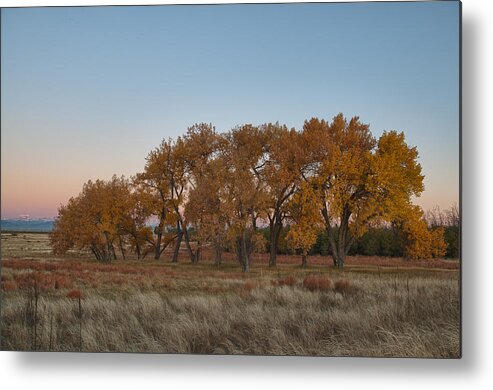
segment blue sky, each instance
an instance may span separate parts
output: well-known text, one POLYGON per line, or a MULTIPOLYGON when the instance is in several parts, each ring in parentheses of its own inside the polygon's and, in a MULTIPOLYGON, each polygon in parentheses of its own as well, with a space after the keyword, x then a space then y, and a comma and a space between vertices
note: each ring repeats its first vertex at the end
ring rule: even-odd
POLYGON ((58 205, 77 193, 88 179, 109 178, 113 173, 131 175, 143 169, 146 155, 165 137, 177 137, 195 122, 212 122, 219 131, 227 131, 237 124, 279 121, 300 129, 305 119, 315 116, 329 119, 341 111, 347 116, 359 115, 377 137, 385 129, 404 131, 409 144, 418 147, 427 189, 417 202, 426 209, 436 205, 446 208, 459 201, 459 4, 455 2, 423 2, 419 3, 384 3, 107 7, 4 9, 1 16, 2 50, 2 116, 1 121, 2 219, 28 213, 33 216, 55 216, 58 205))

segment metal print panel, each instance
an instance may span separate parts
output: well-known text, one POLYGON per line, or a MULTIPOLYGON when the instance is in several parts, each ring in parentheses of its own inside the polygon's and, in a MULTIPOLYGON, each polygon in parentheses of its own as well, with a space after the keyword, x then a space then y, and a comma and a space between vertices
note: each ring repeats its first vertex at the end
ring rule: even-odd
POLYGON ((5 8, 1 10, 2 143, 1 164, 1 349, 13 351, 54 351, 442 358, 460 358, 460 3, 455 1, 397 2, 262 4, 5 8))

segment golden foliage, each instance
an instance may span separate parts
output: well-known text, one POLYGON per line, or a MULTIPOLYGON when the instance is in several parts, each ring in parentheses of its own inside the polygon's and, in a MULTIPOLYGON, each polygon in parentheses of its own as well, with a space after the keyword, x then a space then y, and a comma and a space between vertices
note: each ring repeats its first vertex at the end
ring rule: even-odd
POLYGON ((405 217, 400 223, 400 227, 404 235, 406 242, 406 257, 413 259, 417 259, 443 257, 445 254, 447 249, 447 245, 444 238, 444 227, 438 227, 429 229, 423 215, 422 210, 417 206, 413 206, 409 211, 405 217))
POLYGON ((305 255, 316 241, 321 225, 321 218, 320 209, 317 202, 317 195, 312 186, 308 182, 303 182, 298 190, 288 204, 288 212, 291 220, 295 222, 291 227, 287 235, 287 240, 294 249, 300 249, 305 255))
POLYGON ((308 156, 305 175, 319 192, 319 202, 330 242, 335 264, 341 267, 354 239, 364 234, 370 224, 395 220, 410 203, 411 196, 419 196, 423 189, 423 176, 417 159, 418 155, 416 148, 411 148, 405 143, 404 134, 393 131, 384 133, 377 142, 369 130, 369 125, 361 123, 357 116, 348 121, 340 114, 335 117, 331 123, 315 118, 305 122, 303 134, 308 156))
POLYGON ((127 180, 114 176, 111 181, 96 180, 95 182, 89 181, 84 184, 82 192, 75 198, 71 198, 66 206, 61 206, 50 239, 55 254, 63 254, 70 249, 90 249, 99 261, 110 261, 116 258, 114 243, 118 237, 130 214, 131 201, 130 188, 127 180))
POLYGON ((343 266, 345 257, 355 239, 363 235, 369 227, 385 223, 393 223, 401 228, 406 239, 408 256, 412 258, 437 257, 444 255, 445 247, 442 228, 429 230, 423 219, 422 211, 411 204, 412 197, 419 196, 425 188, 417 149, 406 144, 404 133, 386 131, 377 139, 371 134, 369 125, 361 122, 357 116, 347 120, 341 113, 329 121, 313 118, 305 122, 301 133, 278 123, 269 123, 259 126, 248 124, 236 127, 224 134, 218 134, 211 124, 199 123, 189 127, 186 134, 174 140, 166 139, 147 156, 144 170, 133 178, 132 182, 116 177, 107 182, 99 180, 85 184, 81 193, 59 209, 59 214, 51 237, 55 253, 63 253, 72 248, 90 248, 97 257, 106 261, 116 257, 114 245, 118 244, 123 254, 126 246, 140 254, 146 247, 154 249, 155 259, 159 258, 165 247, 179 237, 174 248, 178 250, 183 232, 191 260, 197 259, 201 247, 212 244, 219 251, 228 244, 236 249, 239 260, 247 269, 251 253, 265 246, 265 240, 257 231, 257 223, 270 224, 271 260, 275 258, 280 231, 288 219, 291 224, 288 238, 290 245, 305 255, 316 240, 317 233, 323 226, 328 233, 330 248, 336 265, 343 266), (190 242, 190 227, 194 232, 197 243, 194 250, 190 242), (153 231, 148 225, 150 218, 158 222, 153 231))

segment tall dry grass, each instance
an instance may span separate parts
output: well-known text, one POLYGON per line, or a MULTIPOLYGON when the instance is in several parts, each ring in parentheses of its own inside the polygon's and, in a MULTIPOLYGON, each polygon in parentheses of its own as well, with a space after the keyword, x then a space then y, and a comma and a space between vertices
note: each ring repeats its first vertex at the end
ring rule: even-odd
POLYGON ((457 262, 409 263, 392 259, 358 258, 343 271, 326 267, 330 260, 320 258, 307 268, 283 264, 274 269, 262 266, 260 259, 248 275, 241 273, 232 258, 217 269, 206 262, 193 265, 186 263, 120 261, 110 265, 100 265, 81 253, 62 259, 55 259, 47 252, 46 242, 38 237, 2 235, 0 338, 2 350, 102 351, 300 355, 356 356, 459 357, 460 328, 457 262))
POLYGON ((118 292, 101 294, 96 290, 85 290, 80 299, 74 294, 39 293, 35 308, 33 294, 22 290, 4 292, 2 297, 1 332, 4 350, 101 351, 221 354, 426 357, 458 358, 460 353, 459 347, 460 333, 458 282, 456 278, 434 278, 363 275, 347 274, 336 292, 337 281, 331 289, 309 289, 303 286, 303 279, 299 278, 287 285, 247 281, 249 288, 223 291, 218 284, 218 293, 208 293, 207 288, 180 295, 141 289, 133 287, 124 294, 118 292))

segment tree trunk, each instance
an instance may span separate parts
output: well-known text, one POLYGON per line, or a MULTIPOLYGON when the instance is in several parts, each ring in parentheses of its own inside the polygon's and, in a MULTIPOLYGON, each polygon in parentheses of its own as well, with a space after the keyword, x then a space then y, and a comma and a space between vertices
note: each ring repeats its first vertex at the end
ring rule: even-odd
POLYGON ((329 241, 331 252, 332 260, 333 258, 334 267, 337 267, 338 265, 337 247, 334 235, 333 230, 328 212, 328 210, 326 206, 324 206, 321 211, 323 216, 326 230, 329 241))
POLYGON ((307 255, 305 251, 302 254, 302 267, 305 268, 306 268, 307 264, 307 255))
POLYGON ((247 248, 247 241, 246 232, 243 232, 242 235, 238 236, 236 240, 236 250, 237 258, 239 262, 242 267, 242 271, 245 272, 249 272, 249 256, 247 248))
POLYGON ((342 268, 344 267, 346 257, 353 241, 353 239, 347 240, 343 237, 339 237, 337 244, 332 236, 332 239, 328 238, 331 245, 331 253, 335 267, 342 268))
POLYGON ((183 232, 181 228, 180 229, 180 224, 178 221, 177 226, 177 237, 176 241, 173 255, 172 260, 173 263, 177 263, 178 261, 179 252, 182 240, 183 234, 183 232))
POLYGON ((156 260, 160 259, 161 251, 162 232, 162 228, 160 226, 159 229, 157 233, 157 237, 155 245, 155 250, 154 259, 156 260))
POLYGON ((236 238, 236 253, 237 259, 240 265, 243 265, 243 261, 242 248, 241 236, 236 238))
POLYGON ((221 265, 222 261, 222 247, 220 244, 216 243, 215 245, 214 252, 214 262, 217 266, 221 265))
POLYGON ((250 270, 248 257, 246 258, 245 258, 243 266, 243 272, 248 273, 249 271, 250 270))
POLYGON ((243 272, 249 272, 250 268, 250 259, 249 252, 247 246, 248 246, 247 241, 247 234, 245 230, 242 235, 241 243, 242 247, 241 249, 242 253, 243 272))
POLYGON ((109 233, 105 231, 103 233, 106 241, 107 253, 103 252, 103 256, 104 260, 109 262, 109 261, 117 259, 116 258, 116 254, 112 243, 109 237, 109 233))
POLYGON ((122 255, 123 260, 126 260, 126 255, 124 247, 122 240, 121 235, 118 235, 119 243, 119 248, 122 255))
POLYGON ((275 244, 272 240, 270 243, 269 263, 269 267, 275 267, 277 263, 277 249, 275 244))
POLYGON ((91 248, 90 248, 92 252, 98 261, 102 261, 101 255, 99 251, 96 246, 91 246, 91 248))
POLYGON ((138 243, 136 243, 136 249, 137 259, 139 259, 140 261, 141 257, 141 251, 140 244, 138 243))
POLYGON ((94 250, 97 254, 96 256, 98 260, 102 262, 107 263, 111 261, 111 252, 109 252, 109 246, 107 242, 106 244, 102 244, 98 246, 96 245, 94 250))
POLYGON ((242 271, 246 273, 248 273, 250 270, 250 261, 249 257, 247 253, 244 253, 243 256, 242 267, 242 271))
POLYGON ((269 247, 269 267, 272 267, 276 265, 277 255, 277 245, 275 239, 276 234, 275 229, 275 225, 273 221, 271 221, 269 226, 270 230, 269 234, 270 238, 269 247))
POLYGON ((202 255, 201 247, 199 242, 197 242, 197 247, 195 251, 194 262, 194 263, 198 263, 201 259, 202 255))
POLYGON ((334 228, 329 228, 326 229, 329 238, 329 242, 331 251, 331 256, 333 260, 334 267, 343 268, 345 259, 345 253, 344 246, 341 246, 340 243, 341 238, 339 233, 336 241, 334 232, 334 228))
POLYGON ((348 229, 348 222, 349 216, 347 210, 347 206, 344 210, 341 220, 341 223, 338 231, 337 250, 337 264, 340 269, 344 267, 345 256, 346 240, 348 229))
POLYGON ((337 240, 335 236, 334 228, 330 226, 326 210, 325 208, 322 212, 326 222, 326 229, 329 239, 330 246, 331 248, 331 252, 335 267, 342 268, 344 267, 345 259, 353 241, 353 237, 348 239, 349 227, 349 220, 351 213, 347 205, 341 216, 341 222, 337 232, 337 240))
POLYGON ((280 235, 282 228, 282 222, 280 221, 280 217, 276 215, 270 223, 270 243, 269 250, 270 248, 269 265, 271 267, 276 266, 277 260, 278 244, 280 235))
POLYGON ((185 240, 186 247, 189 255, 190 260, 193 264, 195 261, 195 254, 190 244, 190 238, 188 230, 187 225, 183 219, 182 215, 180 213, 178 206, 175 205, 174 208, 178 219, 178 223, 181 227, 180 231, 181 231, 185 240))
POLYGON ((338 267, 338 248, 336 244, 333 232, 333 229, 330 227, 326 227, 326 231, 329 239, 330 248, 331 250, 331 254, 333 261, 334 267, 338 267))
POLYGON ((344 249, 341 250, 341 249, 340 245, 331 242, 334 240, 330 240, 331 246, 331 255, 333 259, 334 267, 341 268, 345 267, 344 266, 344 265, 346 254, 344 249))
MULTIPOLYGON (((155 229, 155 233, 157 237, 154 249, 155 249, 154 255, 154 259, 156 260, 160 259, 161 253, 162 253, 161 248, 162 237, 165 224, 166 212, 167 214, 166 208, 163 206, 160 212, 160 215, 159 224, 155 229)), ((162 193, 161 196, 163 196, 162 193)))
POLYGON ((110 242, 111 256, 111 260, 116 260, 117 258, 116 252, 114 246, 112 242, 110 242))
POLYGON ((190 260, 193 264, 195 261, 195 254, 190 244, 190 239, 189 235, 188 230, 185 226, 183 230, 186 246, 189 254, 190 260))
POLYGON ((338 254, 336 257, 336 266, 339 268, 343 268, 345 263, 345 258, 346 256, 343 252, 342 254, 338 254))

